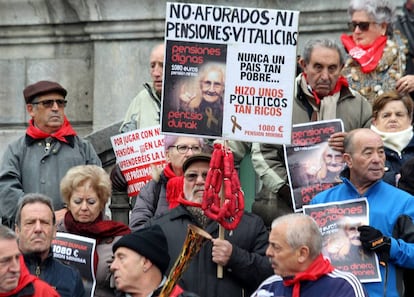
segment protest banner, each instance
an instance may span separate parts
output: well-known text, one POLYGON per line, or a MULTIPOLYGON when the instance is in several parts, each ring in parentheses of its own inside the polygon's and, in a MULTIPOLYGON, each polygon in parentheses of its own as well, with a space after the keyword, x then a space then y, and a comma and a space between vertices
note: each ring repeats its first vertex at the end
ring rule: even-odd
POLYGON ((350 272, 357 276, 360 281, 364 283, 381 281, 381 275, 379 269, 379 263, 377 255, 373 252, 364 251, 359 238, 358 226, 365 225, 369 225, 369 208, 367 200, 363 197, 344 201, 303 206, 303 212, 307 215, 311 216, 317 223, 323 236, 323 254, 330 259, 332 264, 340 270, 350 272))
POLYGON ((180 3, 169 3, 166 8, 166 23, 165 32, 166 48, 164 68, 164 82, 161 121, 162 132, 186 134, 190 136, 212 137, 254 142, 290 144, 291 140, 292 112, 294 85, 296 70, 299 11, 294 11, 180 3))
POLYGON ((116 158, 116 162, 120 168, 128 184, 128 188, 127 192, 129 197, 137 196, 141 188, 152 178, 151 174, 154 167, 159 167, 162 169, 166 163, 165 158, 164 135, 160 133, 160 126, 159 125, 119 134, 111 137, 111 141, 116 158))
POLYGON ((96 285, 96 281, 94 267, 94 256, 96 245, 96 240, 91 238, 73 234, 61 232, 57 232, 55 238, 52 242, 52 247, 53 257, 69 265, 77 268, 80 272, 85 289, 85 296, 93 297, 96 285))
POLYGON ((307 205, 317 193, 332 187, 341 182, 339 175, 345 166, 341 152, 335 151, 328 146, 328 140, 331 135, 336 132, 343 132, 344 130, 342 121, 338 119, 332 120, 320 121, 294 125, 292 129, 292 145, 284 145, 285 160, 293 205, 295 211, 300 211, 303 205, 307 205))

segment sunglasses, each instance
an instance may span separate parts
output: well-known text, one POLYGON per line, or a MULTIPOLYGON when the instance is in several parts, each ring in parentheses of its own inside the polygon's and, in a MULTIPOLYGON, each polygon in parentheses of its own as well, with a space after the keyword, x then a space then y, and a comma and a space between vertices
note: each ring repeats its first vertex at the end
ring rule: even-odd
POLYGON ((54 106, 54 102, 55 103, 57 104, 59 108, 62 108, 66 106, 67 102, 67 100, 59 99, 54 99, 56 100, 51 99, 50 100, 46 100, 35 102, 30 103, 33 105, 37 105, 40 104, 44 106, 42 107, 49 108, 50 108, 54 106))
POLYGON ((370 24, 374 24, 374 22, 349 22, 348 25, 350 31, 353 33, 358 26, 361 31, 368 31, 370 24))

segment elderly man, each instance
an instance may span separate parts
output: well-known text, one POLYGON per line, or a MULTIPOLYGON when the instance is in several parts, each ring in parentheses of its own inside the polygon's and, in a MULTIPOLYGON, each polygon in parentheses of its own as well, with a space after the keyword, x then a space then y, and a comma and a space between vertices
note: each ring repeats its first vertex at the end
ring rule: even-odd
POLYGON ((401 274, 397 271, 403 268, 414 268, 414 244, 410 244, 399 238, 393 238, 393 233, 395 226, 402 215, 406 215, 412 220, 414 216, 414 200, 411 195, 390 185, 383 181, 385 158, 384 146, 381 137, 370 129, 357 129, 352 131, 344 139, 344 159, 348 167, 348 171, 343 178, 343 183, 320 193, 312 199, 311 204, 341 201, 362 197, 366 197, 369 205, 369 219, 370 225, 357 227, 360 234, 360 240, 364 249, 368 251, 374 251, 378 256, 382 264, 380 268, 382 282, 365 283, 364 285, 370 297, 389 296, 403 296, 401 274))
MULTIPOLYGON (((122 133, 128 132, 134 130, 154 126, 160 124, 161 96, 163 80, 163 68, 165 47, 163 42, 153 48, 150 55, 150 74, 152 83, 144 83, 144 89, 140 91, 132 101, 129 106, 119 130, 122 133)), ((121 192, 126 192, 128 186, 127 182, 118 165, 115 165, 110 175, 114 190, 121 192)))
POLYGON ((18 245, 20 250, 23 254, 25 262, 30 272, 46 282, 57 290, 61 297, 84 297, 85 291, 83 283, 79 271, 72 267, 62 263, 53 257, 51 246, 52 241, 55 237, 56 233, 56 223, 55 216, 52 204, 49 198, 42 194, 29 193, 24 196, 19 205, 16 216, 16 220, 15 231, 18 237, 18 245))
POLYGON ((236 229, 230 231, 226 230, 224 239, 218 239, 219 226, 217 222, 213 221, 204 215, 201 206, 205 183, 211 157, 207 154, 191 155, 183 164, 184 176, 183 192, 178 199, 180 205, 166 213, 149 221, 146 225, 159 225, 163 230, 167 238, 169 255, 172 259, 176 259, 180 253, 187 234, 187 225, 195 224, 204 229, 215 238, 210 242, 205 243, 198 254, 194 256, 187 269, 183 274, 180 285, 185 289, 205 297, 244 296, 249 296, 265 278, 272 274, 272 269, 265 256, 268 233, 262 220, 254 214, 245 213, 236 229), (217 265, 224 266, 223 279, 217 278, 217 265))
POLYGON ((272 229, 269 238, 269 245, 266 251, 274 270, 275 275, 270 277, 261 284, 252 297, 276 296, 295 297, 310 297, 314 296, 335 297, 368 297, 361 284, 353 274, 340 271, 334 268, 328 260, 324 258, 321 252, 322 248, 322 236, 318 226, 312 218, 303 214, 288 214, 275 219, 272 224, 272 229))
POLYGON ((161 93, 162 91, 164 54, 165 48, 164 43, 156 45, 152 50, 150 56, 150 73, 152 84, 144 83, 144 89, 139 92, 130 104, 125 116, 124 120, 120 128, 120 132, 126 132, 138 129, 152 126, 160 124, 161 93))
MULTIPOLYGON (((114 275, 116 288, 124 294, 122 296, 140 297, 138 296, 158 296, 162 289, 166 281, 165 272, 170 262, 170 258, 168 252, 168 246, 165 235, 162 230, 158 225, 154 225, 124 236, 113 245, 114 260, 111 264, 110 268, 114 275)), ((186 293, 177 285, 169 296, 173 297, 178 296, 197 296, 190 293, 186 293)))
MULTIPOLYGON (((345 132, 358 128, 369 127, 372 115, 372 108, 368 101, 358 93, 349 88, 346 80, 341 74, 344 62, 340 47, 334 42, 328 39, 311 40, 306 43, 300 63, 303 69, 303 73, 299 74, 296 79, 295 90, 295 97, 292 102, 293 106, 293 115, 292 120, 293 124, 306 123, 312 121, 339 119, 343 120, 345 132)), ((283 201, 280 206, 282 208, 289 204, 291 200, 289 188, 287 184, 287 177, 283 149, 280 145, 253 143, 252 148, 252 162, 256 172, 263 182, 264 189, 268 191, 271 197, 262 197, 266 199, 276 197, 283 201)), ((344 133, 335 133, 329 141, 329 145, 339 151, 343 150, 343 141, 344 133)))
POLYGON ((65 99, 67 92, 60 84, 50 81, 40 81, 26 87, 23 92, 27 111, 31 118, 25 135, 8 145, 0 168, 0 214, 4 224, 12 225, 18 204, 25 193, 41 193, 46 194, 52 199, 57 218, 62 218, 66 210, 60 196, 59 184, 61 179, 69 168, 83 164, 91 164, 102 165, 100 160, 91 144, 79 137, 70 124, 65 115, 64 109, 67 103, 65 99))
POLYGON ((60 295, 49 285, 45 282, 30 274, 23 260, 18 247, 15 233, 12 230, 5 226, 0 225, 0 296, 16 296, 39 297, 49 296, 50 297, 59 297, 60 295))

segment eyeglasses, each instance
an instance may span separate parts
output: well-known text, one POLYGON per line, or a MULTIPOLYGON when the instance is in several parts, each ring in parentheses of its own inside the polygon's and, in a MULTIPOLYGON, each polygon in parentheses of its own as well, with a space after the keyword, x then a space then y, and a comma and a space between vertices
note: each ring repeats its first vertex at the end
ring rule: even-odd
POLYGON ((189 182, 193 182, 196 181, 199 176, 201 176, 203 180, 205 180, 207 176, 208 172, 202 172, 201 174, 193 173, 188 173, 184 175, 185 179, 189 182))
POLYGON ((55 103, 57 104, 59 108, 62 108, 66 106, 67 102, 67 100, 59 99, 51 99, 49 100, 45 100, 37 102, 33 102, 30 104, 35 105, 40 104, 44 106, 42 107, 49 108, 50 108, 54 106, 54 102, 55 103))
POLYGON ((171 146, 168 148, 175 147, 179 153, 184 154, 188 152, 190 150, 195 154, 201 153, 202 149, 200 146, 193 146, 181 145, 177 145, 175 146, 171 146))
POLYGON ((360 30, 366 32, 364 31, 368 31, 370 24, 375 24, 375 22, 349 22, 348 25, 350 31, 353 33, 358 26, 360 30))

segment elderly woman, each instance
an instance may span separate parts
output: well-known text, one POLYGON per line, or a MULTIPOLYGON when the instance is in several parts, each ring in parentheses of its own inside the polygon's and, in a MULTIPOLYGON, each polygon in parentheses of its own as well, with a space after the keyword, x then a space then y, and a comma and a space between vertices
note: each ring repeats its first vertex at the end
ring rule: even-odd
POLYGON ((388 90, 395 90, 398 82, 398 92, 409 92, 409 87, 404 76, 406 61, 406 44, 399 31, 393 31, 392 25, 395 14, 394 0, 351 0, 348 9, 348 13, 351 20, 349 27, 352 34, 350 35, 342 34, 341 40, 345 49, 349 55, 343 69, 343 73, 352 88, 358 91, 372 103, 377 96, 388 90))
POLYGON ((104 220, 104 212, 105 206, 111 194, 111 183, 108 174, 100 167, 93 165, 82 165, 73 167, 68 171, 61 181, 60 188, 63 201, 67 204, 67 212, 63 220, 58 223, 57 231, 66 232, 84 236, 96 239, 96 251, 94 258, 96 282, 95 292, 94 297, 110 297, 115 296, 114 288, 110 287, 110 272, 108 263, 112 260, 112 246, 122 235, 129 234, 130 230, 125 224, 109 220, 104 220))
POLYGON ((182 165, 186 159, 194 154, 200 153, 204 148, 204 142, 202 138, 166 135, 164 141, 166 155, 167 165, 162 172, 153 172, 153 179, 142 188, 137 198, 133 209, 131 213, 129 227, 134 231, 141 226, 152 217, 156 215, 164 212, 171 208, 176 206, 175 200, 182 189, 183 181, 182 179, 183 173, 182 165))
POLYGON ((409 159, 414 157, 414 147, 413 128, 411 124, 413 115, 413 103, 411 98, 406 95, 400 95, 395 91, 390 91, 384 93, 375 100, 373 104, 373 117, 371 129, 380 135, 384 143, 386 157, 384 181, 393 185, 397 185, 402 165, 409 159))
POLYGON ((340 174, 343 169, 345 165, 342 153, 333 149, 329 146, 327 142, 323 145, 325 146, 322 153, 321 158, 321 167, 317 175, 318 179, 320 183, 341 183, 340 174))

